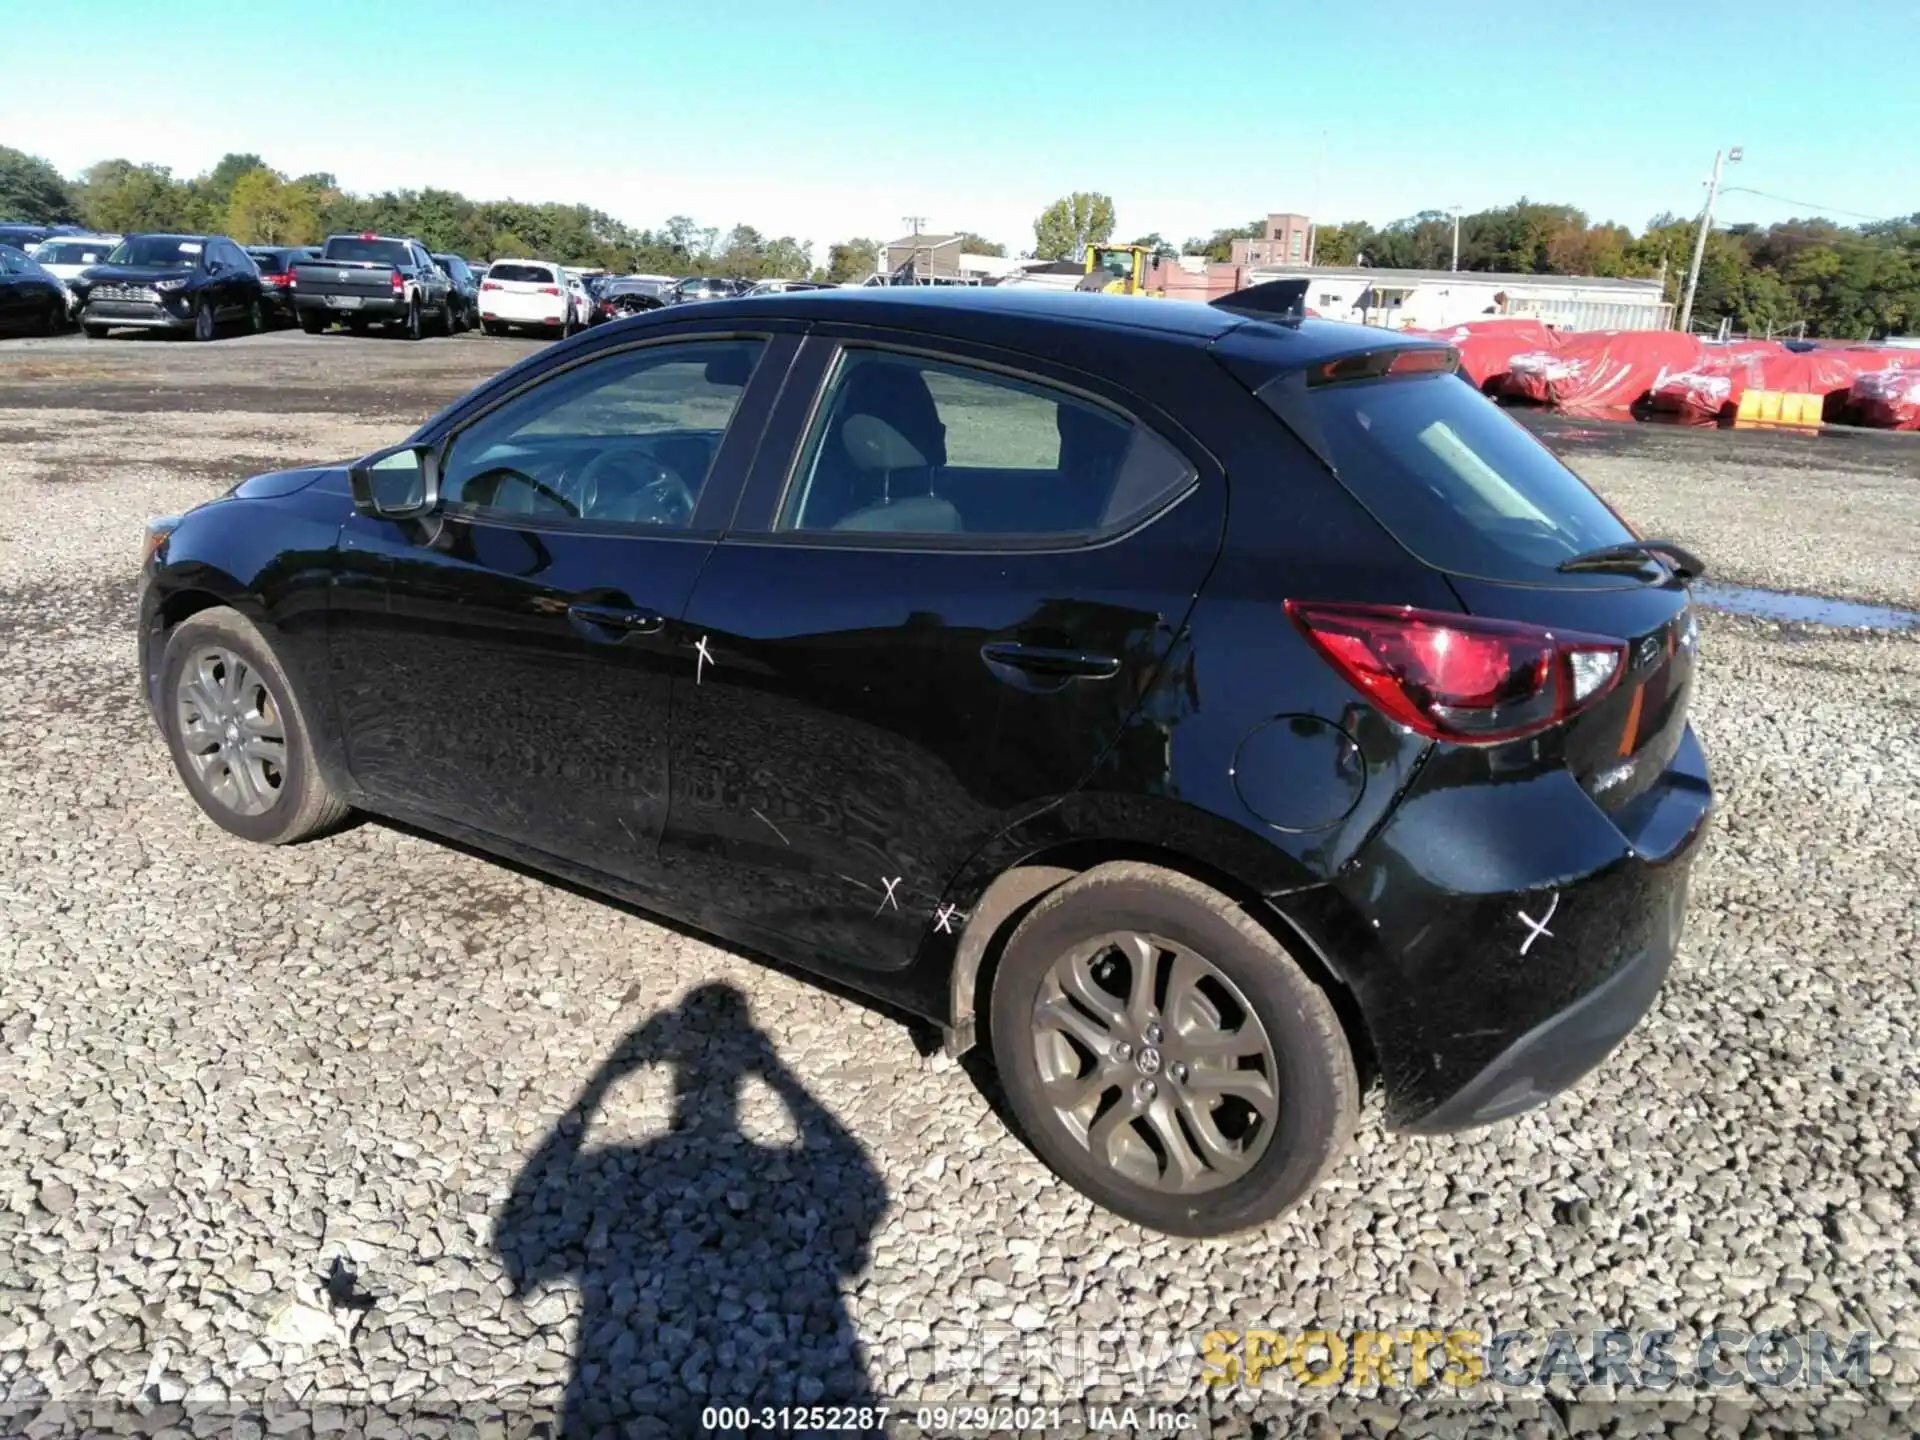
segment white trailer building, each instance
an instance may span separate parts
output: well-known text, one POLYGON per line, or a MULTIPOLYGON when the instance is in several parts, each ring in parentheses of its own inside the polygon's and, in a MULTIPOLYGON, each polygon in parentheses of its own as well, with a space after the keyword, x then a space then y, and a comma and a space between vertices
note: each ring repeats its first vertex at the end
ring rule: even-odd
POLYGON ((1263 266, 1248 271, 1249 285, 1284 279, 1308 280, 1307 306, 1328 318, 1400 328, 1435 329, 1491 316, 1532 317, 1566 331, 1671 329, 1672 305, 1663 299, 1661 280, 1651 279, 1348 267, 1263 266))

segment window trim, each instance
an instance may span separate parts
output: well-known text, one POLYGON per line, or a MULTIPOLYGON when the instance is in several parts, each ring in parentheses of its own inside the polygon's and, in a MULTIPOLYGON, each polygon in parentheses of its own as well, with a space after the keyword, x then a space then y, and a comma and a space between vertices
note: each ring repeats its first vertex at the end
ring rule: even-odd
POLYGON ((833 348, 826 357, 763 528, 746 531, 729 528, 727 542, 840 550, 979 554, 1077 552, 1121 542, 1161 519, 1199 490, 1205 468, 1195 460, 1191 447, 1170 437, 1164 429, 1108 397, 1060 379, 956 350, 936 348, 930 337, 927 341, 874 337, 816 336, 833 348), (1188 479, 1152 509, 1124 526, 1080 532, 951 533, 802 530, 777 528, 812 451, 814 437, 850 351, 872 351, 918 359, 953 368, 1001 376, 1027 386, 1064 395, 1121 418, 1131 428, 1143 429, 1185 461, 1188 479))
MULTIPOLYGON (((443 500, 436 513, 465 524, 576 535, 713 542, 724 533, 739 495, 727 495, 724 504, 712 483, 730 449, 742 443, 737 423, 772 361, 782 382, 793 354, 782 355, 778 342, 785 336, 777 330, 731 330, 675 332, 592 349, 534 374, 454 422, 432 439, 434 463, 443 476, 451 448, 463 434, 510 403, 586 365, 633 352, 679 344, 751 340, 762 344, 761 356, 726 427, 700 494, 696 497, 694 521, 698 522, 711 494, 715 511, 711 522, 678 529, 580 517, 537 515, 518 516, 443 500)), ((751 447, 732 487, 742 489, 765 427, 756 427, 751 447)))

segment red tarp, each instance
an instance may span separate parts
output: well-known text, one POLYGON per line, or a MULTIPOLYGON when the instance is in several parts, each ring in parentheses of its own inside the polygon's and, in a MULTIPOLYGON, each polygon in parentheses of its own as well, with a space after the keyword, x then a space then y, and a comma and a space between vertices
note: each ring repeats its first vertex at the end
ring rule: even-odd
POLYGON ((1899 430, 1920 430, 1920 368, 1910 369, 1883 369, 1855 377, 1849 397, 1848 418, 1857 424, 1899 430))
POLYGON ((1671 374, 1698 368, 1705 348, 1698 338, 1669 331, 1601 331, 1561 336, 1557 348, 1523 352, 1512 357, 1505 393, 1520 399, 1549 404, 1560 410, 1586 411, 1627 410, 1643 400, 1671 374))
POLYGON ((1698 420, 1731 418, 1747 389, 1830 396, 1847 390, 1859 372, 1863 351, 1822 349, 1796 353, 1775 342, 1762 341, 1709 349, 1700 366, 1668 375, 1653 391, 1652 406, 1698 420))
POLYGON ((1482 390, 1503 385, 1509 372, 1509 361, 1517 353, 1552 351, 1559 346, 1561 335, 1536 319, 1515 317, 1473 321, 1445 328, 1412 332, 1451 344, 1461 356, 1463 374, 1482 390))

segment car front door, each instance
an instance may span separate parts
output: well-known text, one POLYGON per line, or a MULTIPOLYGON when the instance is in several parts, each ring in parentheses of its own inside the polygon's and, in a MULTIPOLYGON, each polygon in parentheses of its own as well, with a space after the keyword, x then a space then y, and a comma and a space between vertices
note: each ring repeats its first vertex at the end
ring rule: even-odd
POLYGON ((1154 681, 1220 543, 1225 481, 1208 455, 1156 411, 1103 381, 1037 361, 1009 371, 1004 356, 903 336, 892 342, 816 330, 789 379, 734 531, 714 551, 687 607, 684 630, 701 663, 676 686, 671 809, 661 854, 692 922, 887 993, 931 929, 955 930, 964 918, 944 909, 949 880, 984 841, 1073 791, 1111 744, 1154 681))
MULTIPOLYGON (((359 591, 336 602, 334 690, 351 773, 371 808, 573 862, 644 888, 652 872, 666 803, 671 679, 695 660, 679 619, 687 597, 735 500, 792 339, 721 331, 612 346, 561 366, 472 417, 454 415, 438 452, 444 502, 423 521, 392 522, 356 516, 342 547, 376 556, 381 597, 359 591)), ((365 556, 343 569, 366 573, 365 556)))

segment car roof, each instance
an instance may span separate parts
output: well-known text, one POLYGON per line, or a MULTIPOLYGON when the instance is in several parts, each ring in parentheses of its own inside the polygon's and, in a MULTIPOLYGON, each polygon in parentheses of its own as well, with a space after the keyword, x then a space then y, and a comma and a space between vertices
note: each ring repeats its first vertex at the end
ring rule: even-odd
POLYGON ((917 331, 1042 353, 1067 345, 1088 358, 1098 356, 1100 346, 1116 340, 1205 348, 1232 337, 1228 349, 1266 372, 1277 372, 1380 348, 1429 348, 1439 343, 1374 327, 1314 319, 1285 321, 1199 302, 1067 291, 1038 287, 966 287, 874 286, 770 292, 714 302, 739 317, 759 314, 917 331))

